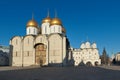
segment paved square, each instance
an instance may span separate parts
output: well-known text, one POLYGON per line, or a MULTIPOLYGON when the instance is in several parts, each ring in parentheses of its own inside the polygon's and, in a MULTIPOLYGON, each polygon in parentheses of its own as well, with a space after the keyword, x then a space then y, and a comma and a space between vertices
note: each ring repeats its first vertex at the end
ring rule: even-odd
POLYGON ((78 67, 46 67, 42 68, 36 67, 26 69, 28 68, 15 68, 15 69, 14 71, 11 67, 9 71, 9 68, 6 68, 7 70, 0 71, 0 80, 120 80, 120 70, 114 70, 108 69, 97 67, 89 67, 82 66, 78 67))

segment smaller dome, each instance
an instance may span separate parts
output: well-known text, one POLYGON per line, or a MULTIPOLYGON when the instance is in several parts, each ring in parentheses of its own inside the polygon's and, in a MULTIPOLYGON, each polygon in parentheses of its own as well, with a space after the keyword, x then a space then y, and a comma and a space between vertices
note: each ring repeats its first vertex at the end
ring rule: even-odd
POLYGON ((29 27, 38 27, 38 26, 37 22, 33 19, 29 21, 28 22, 26 26, 29 27))
POLYGON ((42 23, 50 23, 51 22, 51 18, 49 17, 48 17, 44 19, 43 18, 42 23))
POLYGON ((96 43, 93 43, 92 46, 92 48, 97 48, 97 47, 96 43))
POLYGON ((86 48, 85 47, 85 44, 83 42, 80 47, 82 49, 86 48))
POLYGON ((92 48, 90 46, 90 42, 87 41, 85 44, 86 48, 92 48))
POLYGON ((50 24, 53 25, 62 25, 62 23, 60 19, 56 18, 52 19, 52 20, 50 24))

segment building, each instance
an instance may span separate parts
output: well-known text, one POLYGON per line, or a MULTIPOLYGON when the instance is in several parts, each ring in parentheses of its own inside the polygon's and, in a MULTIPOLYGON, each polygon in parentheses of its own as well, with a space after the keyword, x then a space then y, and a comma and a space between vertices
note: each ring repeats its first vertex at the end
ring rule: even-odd
POLYGON ((4 46, 0 46, 0 66, 4 66, 9 65, 9 47, 4 46))
POLYGON ((0 51, 2 51, 8 53, 9 53, 9 47, 7 46, 0 46, 0 51))
POLYGON ((120 60, 120 52, 118 52, 115 56, 115 60, 119 62, 120 60))
POLYGON ((94 43, 91 45, 90 46, 90 42, 87 41, 87 42, 81 44, 80 48, 78 49, 74 49, 73 47, 72 51, 73 55, 74 63, 75 66, 83 65, 96 66, 101 64, 100 56, 99 55, 99 51, 98 51, 96 43, 94 43))
POLYGON ((66 66, 68 61, 68 56, 69 42, 66 36, 66 31, 60 19, 56 17, 54 18, 50 18, 49 13, 48 16, 42 20, 41 25, 38 25, 38 24, 32 16, 32 19, 27 22, 26 27, 26 35, 24 36, 14 36, 10 41, 10 53, 11 55, 10 62, 12 66, 31 66, 35 65, 46 66, 66 66))
POLYGON ((89 65, 93 65, 93 66, 102 64, 101 63, 101 61, 99 57, 99 53, 95 42, 91 46, 89 42, 83 43, 82 44, 80 48, 81 49, 78 49, 70 48, 70 44, 68 39, 66 36, 66 31, 60 19, 56 17, 54 18, 50 18, 49 13, 48 16, 41 21, 41 25, 38 25, 38 24, 32 16, 32 18, 31 20, 27 22, 26 27, 26 35, 24 36, 14 36, 10 41, 10 65, 15 66, 31 66, 35 65, 44 66, 68 66, 73 65, 77 66, 82 64, 81 63, 89 65))
POLYGON ((120 52, 115 53, 117 54, 112 54, 111 61, 113 64, 114 65, 120 65, 120 52))
POLYGON ((120 65, 120 52, 118 52, 114 55, 113 62, 114 64, 119 65, 120 65))

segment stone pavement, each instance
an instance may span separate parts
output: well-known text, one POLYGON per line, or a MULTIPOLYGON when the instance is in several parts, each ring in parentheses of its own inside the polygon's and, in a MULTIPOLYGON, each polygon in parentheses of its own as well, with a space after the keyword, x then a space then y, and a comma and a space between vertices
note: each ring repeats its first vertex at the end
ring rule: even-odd
POLYGON ((14 68, 16 69, 14 70, 13 66, 12 69, 6 68, 9 70, 1 70, 0 73, 0 80, 120 80, 120 71, 118 70, 112 70, 99 67, 91 67, 82 66, 78 67, 44 67, 42 68, 38 67, 20 68, 22 69, 18 68, 14 68))

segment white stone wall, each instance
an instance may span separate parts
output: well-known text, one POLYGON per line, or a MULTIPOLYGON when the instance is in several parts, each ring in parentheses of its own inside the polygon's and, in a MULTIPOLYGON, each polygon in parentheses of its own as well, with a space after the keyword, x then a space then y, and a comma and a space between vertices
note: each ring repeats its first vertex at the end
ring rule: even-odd
POLYGON ((50 23, 43 23, 42 26, 42 34, 50 34, 50 26, 49 28, 50 23))
POLYGON ((63 65, 67 65, 66 60, 67 55, 68 57, 66 49, 67 44, 66 41, 66 37, 63 37, 62 46, 63 53, 62 51, 62 53, 63 65))
POLYGON ((12 53, 9 54, 12 54, 12 66, 22 66, 22 38, 18 36, 14 37, 11 41, 11 44, 9 45, 12 45, 12 53))
POLYGON ((62 33, 62 27, 59 25, 51 25, 50 28, 50 33, 62 33))
POLYGON ((51 36, 50 34, 48 41, 49 39, 49 63, 54 64, 62 64, 63 60, 63 55, 62 57, 63 53, 62 55, 63 52, 62 49, 63 51, 62 41, 62 37, 60 35, 56 34, 52 34, 51 36))
POLYGON ((101 63, 101 62, 98 50, 95 43, 93 45, 92 43, 92 47, 89 42, 85 42, 87 43, 82 43, 81 48, 79 49, 75 49, 71 52, 73 52, 73 57, 75 62, 74 65, 77 66, 82 62, 85 64, 87 64, 87 62, 90 62, 94 67, 95 65, 95 63, 96 61, 99 66, 101 63))
POLYGON ((34 37, 32 36, 25 36, 23 40, 23 48, 22 46, 23 50, 23 53, 22 51, 23 55, 22 58, 23 56, 23 61, 22 61, 24 66, 36 65, 34 64, 35 62, 35 55, 34 42, 34 37))
POLYGON ((120 61, 120 54, 118 54, 120 53, 116 54, 115 59, 116 61, 120 61))
POLYGON ((35 27, 27 27, 26 32, 27 35, 37 35, 38 33, 38 29, 35 27))
POLYGON ((46 46, 46 63, 43 65, 48 65, 48 41, 46 36, 44 35, 38 35, 35 39, 35 44, 42 43, 46 46))

